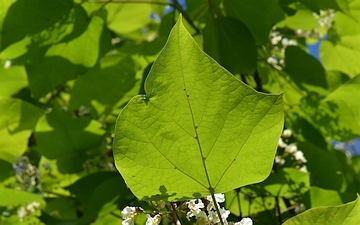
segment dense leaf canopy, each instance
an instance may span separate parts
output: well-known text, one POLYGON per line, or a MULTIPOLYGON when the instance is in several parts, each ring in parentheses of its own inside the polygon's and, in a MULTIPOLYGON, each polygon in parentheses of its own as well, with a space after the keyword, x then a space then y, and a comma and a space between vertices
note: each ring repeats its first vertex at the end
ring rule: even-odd
MULTIPOLYGON (((164 218, 176 218, 187 224, 185 199, 202 198, 210 194, 225 193, 226 200, 223 206, 230 210, 229 221, 238 221, 244 217, 251 217, 255 224, 356 224, 359 220, 357 195, 360 191, 360 157, 352 150, 354 141, 360 137, 360 47, 360 0, 258 0, 168 0, 37 0, 7 0, 0 3, 0 224, 118 224, 124 219, 121 210, 128 206, 139 206, 147 213, 160 210, 164 218), (175 202, 161 209, 159 200, 175 202)), ((146 219, 144 213, 135 220, 135 224, 144 224, 146 219)), ((162 219, 163 224, 171 223, 171 219, 162 219)))

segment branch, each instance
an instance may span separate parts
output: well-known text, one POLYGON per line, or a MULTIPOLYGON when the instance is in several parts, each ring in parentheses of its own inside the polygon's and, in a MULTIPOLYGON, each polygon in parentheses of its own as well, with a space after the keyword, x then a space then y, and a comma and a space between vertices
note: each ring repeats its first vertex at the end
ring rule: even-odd
POLYGON ((248 84, 246 80, 246 78, 244 74, 239 75, 241 76, 241 79, 243 83, 248 84))
POLYGON ((278 217, 278 221, 280 225, 282 224, 281 210, 280 209, 279 197, 276 196, 275 198, 276 202, 276 208, 278 216, 276 217, 278 217))
POLYGON ((116 3, 132 3, 149 4, 166 5, 172 5, 174 4, 164 2, 160 2, 145 0, 88 0, 88 2, 97 3, 107 3, 111 2, 116 3))
POLYGON ((258 90, 256 91, 263 92, 262 83, 261 78, 257 70, 256 70, 254 74, 254 77, 257 87, 256 89, 258 90))

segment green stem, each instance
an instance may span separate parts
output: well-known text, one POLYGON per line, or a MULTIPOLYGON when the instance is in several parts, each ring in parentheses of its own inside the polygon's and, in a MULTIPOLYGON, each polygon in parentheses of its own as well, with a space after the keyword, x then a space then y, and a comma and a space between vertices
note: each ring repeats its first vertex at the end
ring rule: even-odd
POLYGON ((93 17, 97 15, 108 3, 112 2, 112 0, 108 0, 106 1, 102 1, 103 4, 95 11, 91 14, 91 17, 93 17))
POLYGON ((277 214, 278 214, 277 216, 279 224, 280 225, 282 224, 282 219, 280 207, 279 199, 276 195, 275 199, 276 201, 276 206, 277 214))
POLYGON ((236 195, 238 203, 239 212, 239 216, 240 218, 238 219, 242 219, 242 213, 240 199, 240 195, 239 197, 240 193, 240 188, 239 188, 237 189, 236 190, 236 195))
MULTIPOLYGON (((194 126, 195 134, 196 136, 194 137, 196 140, 197 141, 200 152, 205 173, 209 187, 208 189, 211 195, 217 213, 221 223, 221 225, 224 225, 218 205, 218 203, 216 202, 214 190, 211 184, 210 178, 207 170, 206 163, 205 164, 206 159, 203 153, 201 144, 200 143, 199 137, 197 129, 198 126, 195 123, 194 115, 188 98, 187 99, 191 113, 193 125, 194 126)), ((187 97, 189 96, 187 92, 186 93, 187 97)), ((185 91, 186 89, 186 85, 184 89, 185 91)))
POLYGON ((222 219, 222 218, 218 205, 217 201, 216 203, 215 194, 213 188, 210 188, 210 191, 213 202, 215 206, 216 211, 220 220, 221 225, 224 225, 224 223, 222 219))

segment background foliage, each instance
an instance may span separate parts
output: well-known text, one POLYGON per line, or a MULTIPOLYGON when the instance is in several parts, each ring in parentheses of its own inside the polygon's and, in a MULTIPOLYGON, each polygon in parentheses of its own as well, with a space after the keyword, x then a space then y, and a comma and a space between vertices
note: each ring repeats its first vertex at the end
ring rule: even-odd
MULTIPOLYGON (((292 217, 295 224, 301 222, 296 215, 309 208, 307 219, 314 218, 314 208, 320 206, 342 207, 344 219, 357 208, 356 194, 359 190, 360 159, 350 151, 334 149, 333 141, 348 141, 360 136, 359 72, 360 40, 360 0, 321 0, 317 1, 299 0, 205 0, 180 2, 163 0, 123 1, 38 0, 30 2, 26 0, 0 2, 1 37, 0 42, 0 149, 0 224, 120 224, 121 210, 127 205, 136 205, 150 211, 154 210, 153 204, 139 201, 129 190, 114 166, 112 148, 115 121, 121 110, 134 95, 145 94, 143 85, 153 63, 166 43, 169 33, 180 13, 184 16, 183 23, 200 48, 235 76, 259 92, 283 94, 286 129, 292 130, 292 135, 283 133, 271 175, 264 182, 239 188, 226 193, 226 205, 235 221, 249 215, 256 224, 279 224, 292 217), (319 56, 310 55, 307 46, 320 41, 319 56), (305 157, 296 154, 300 148, 305 157)), ((139 217, 137 223, 143 223, 145 218, 139 217)))

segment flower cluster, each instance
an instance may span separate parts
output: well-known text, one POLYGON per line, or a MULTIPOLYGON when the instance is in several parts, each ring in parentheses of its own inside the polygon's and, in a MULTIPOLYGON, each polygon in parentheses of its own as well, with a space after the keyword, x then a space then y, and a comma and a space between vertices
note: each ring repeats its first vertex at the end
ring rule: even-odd
POLYGON ((279 70, 282 70, 283 65, 284 67, 285 59, 284 61, 285 55, 285 49, 289 46, 297 46, 298 44, 296 40, 294 39, 290 39, 286 37, 283 37, 283 36, 280 32, 276 31, 277 27, 274 27, 272 32, 270 41, 272 46, 271 52, 271 56, 267 58, 267 62, 275 68, 279 70))
POLYGON ((305 30, 299 29, 295 30, 295 34, 299 37, 310 38, 320 39, 324 38, 328 31, 333 25, 335 18, 335 10, 333 9, 330 9, 326 10, 321 10, 318 12, 313 12, 313 16, 318 20, 318 26, 315 28, 311 30, 305 30))
POLYGON ((295 143, 288 143, 289 139, 292 135, 292 134, 291 130, 287 129, 285 129, 282 134, 278 142, 278 146, 280 149, 284 149, 283 154, 275 156, 275 163, 282 165, 285 163, 285 157, 289 155, 291 156, 291 157, 295 162, 295 167, 301 171, 306 173, 307 172, 308 172, 306 165, 304 165, 307 161, 302 151, 298 149, 295 143))
MULTIPOLYGON (((196 225, 202 225, 221 224, 221 220, 225 225, 229 224, 227 221, 228 216, 230 215, 230 211, 225 209, 224 207, 220 207, 219 203, 223 203, 225 200, 224 194, 215 194, 215 203, 213 200, 212 196, 210 195, 206 197, 207 202, 206 211, 202 210, 206 208, 201 199, 193 200, 188 201, 186 204, 189 210, 187 214, 188 221, 191 217, 196 217, 196 225), (217 208, 219 210, 221 218, 217 212, 217 208)), ((233 223, 236 225, 252 225, 252 220, 249 218, 244 218, 239 222, 233 223)))
POLYGON ((122 211, 122 219, 123 217, 122 225, 132 225, 136 224, 134 222, 136 216, 144 212, 143 211, 140 207, 134 207, 126 206, 122 211))
POLYGON ((21 186, 17 189, 26 190, 32 187, 37 187, 35 188, 41 189, 41 186, 40 171, 37 167, 31 164, 28 157, 27 156, 23 156, 16 159, 14 164, 13 165, 16 174, 16 178, 18 182, 21 186))
MULTIPOLYGON (((231 212, 223 207, 220 207, 219 203, 223 203, 225 200, 224 194, 215 194, 215 203, 211 195, 207 196, 204 200, 206 204, 205 205, 202 199, 195 199, 189 200, 184 203, 184 206, 186 206, 186 218, 190 221, 192 217, 195 217, 197 225, 215 225, 221 224, 221 220, 224 225, 229 225, 227 224, 236 225, 252 225, 253 223, 250 218, 243 218, 241 221, 233 223, 234 222, 228 223, 227 219, 231 212), (217 211, 219 209, 220 217, 217 211)), ((123 217, 122 225, 134 225, 134 221, 136 216, 140 214, 145 213, 144 210, 139 207, 134 207, 126 206, 122 211, 122 219, 123 217)), ((154 217, 149 214, 146 214, 147 219, 146 221, 146 225, 156 225, 160 224, 162 217, 161 213, 157 213, 154 217)), ((156 204, 158 206, 163 206, 164 201, 156 204)))
POLYGON ((311 38, 315 38, 319 39, 324 37, 329 29, 332 27, 335 17, 335 12, 332 8, 327 10, 321 10, 317 13, 318 12, 313 12, 313 16, 318 20, 318 25, 319 25, 316 29, 310 30, 304 30, 298 29, 295 31, 296 35, 300 37, 311 38))
POLYGON ((278 27, 274 26, 272 29, 270 42, 272 47, 268 50, 269 57, 267 59, 267 63, 268 63, 278 70, 282 70, 285 65, 285 49, 289 46, 298 46, 296 39, 301 38, 321 39, 325 37, 329 29, 333 26, 335 16, 335 12, 332 8, 327 10, 321 10, 318 12, 313 12, 313 16, 318 20, 318 25, 313 28, 314 29, 309 30, 295 29, 294 32, 295 36, 292 34, 287 34, 281 33, 278 27))
POLYGON ((40 207, 40 203, 38 202, 33 202, 29 204, 25 207, 26 206, 22 206, 18 209, 17 213, 20 221, 24 221, 25 217, 32 214, 33 213, 40 207))

